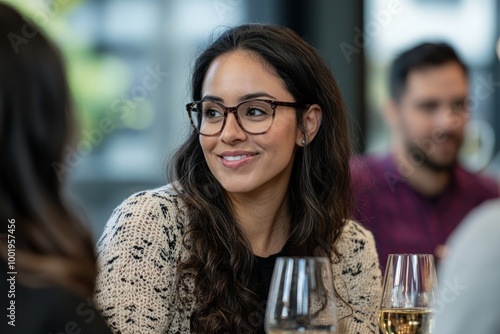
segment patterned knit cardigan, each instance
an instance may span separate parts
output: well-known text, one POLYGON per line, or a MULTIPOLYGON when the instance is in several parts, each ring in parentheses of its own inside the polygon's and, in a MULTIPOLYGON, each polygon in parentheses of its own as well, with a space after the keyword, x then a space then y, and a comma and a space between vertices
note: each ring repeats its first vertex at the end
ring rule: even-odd
MULTIPOLYGON (((133 195, 125 201, 113 212, 97 245, 99 270, 95 295, 95 303, 114 333, 130 334, 134 333, 141 334, 190 333, 190 316, 195 304, 193 293, 194 282, 192 277, 183 274, 181 288, 177 295, 175 284, 177 277, 176 268, 179 262, 187 258, 188 252, 181 242, 188 225, 185 208, 170 184, 157 189, 141 192, 133 195)), ((339 333, 351 334, 360 333, 378 333, 377 324, 377 314, 381 293, 381 277, 378 258, 372 234, 354 221, 349 221, 337 243, 337 247, 342 257, 332 263, 332 268, 336 290, 345 302, 337 299, 337 309, 339 321, 339 333)))

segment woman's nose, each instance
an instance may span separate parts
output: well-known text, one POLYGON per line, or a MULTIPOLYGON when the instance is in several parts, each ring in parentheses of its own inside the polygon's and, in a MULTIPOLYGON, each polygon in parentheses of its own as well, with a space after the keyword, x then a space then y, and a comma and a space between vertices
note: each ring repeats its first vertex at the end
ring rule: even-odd
POLYGON ((237 141, 241 141, 245 140, 247 135, 243 129, 239 125, 235 115, 232 113, 228 113, 225 125, 219 138, 224 142, 229 144, 237 141))

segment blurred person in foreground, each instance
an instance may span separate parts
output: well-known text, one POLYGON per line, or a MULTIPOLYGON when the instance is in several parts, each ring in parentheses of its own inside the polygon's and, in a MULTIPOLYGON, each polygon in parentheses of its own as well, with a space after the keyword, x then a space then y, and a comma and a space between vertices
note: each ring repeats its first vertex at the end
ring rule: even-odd
POLYGON ((433 333, 442 334, 467 334, 471 333, 484 334, 500 334, 500 208, 500 199, 488 200, 470 212, 452 235, 448 242, 449 250, 443 262, 439 277, 440 294, 435 307, 437 315, 436 324, 433 333))
POLYGON ((446 44, 423 43, 401 54, 393 62, 390 74, 390 100, 384 108, 384 116, 392 133, 392 150, 382 157, 371 156, 355 157, 351 162, 355 204, 355 218, 370 229, 375 237, 381 265, 385 267, 387 256, 392 253, 428 253, 440 256, 440 250, 448 237, 468 212, 484 201, 498 196, 498 190, 494 180, 469 173, 458 164, 457 159, 469 116, 468 97, 468 71, 466 66, 451 47, 446 44))
POLYGON ((0 259, 2 306, 0 333, 109 333, 108 329, 90 303, 95 281, 96 269, 93 241, 89 232, 71 211, 64 199, 62 186, 51 164, 63 158, 63 149, 70 140, 73 122, 69 93, 61 58, 58 51, 37 28, 23 19, 20 14, 7 5, 0 4, 0 145, 2 156, 0 167, 0 194, 1 246, 0 259))

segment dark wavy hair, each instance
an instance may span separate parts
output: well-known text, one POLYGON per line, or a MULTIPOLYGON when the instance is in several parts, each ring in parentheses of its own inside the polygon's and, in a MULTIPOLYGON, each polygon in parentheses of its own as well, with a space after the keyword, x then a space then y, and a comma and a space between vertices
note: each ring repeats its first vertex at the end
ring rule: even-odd
MULTIPOLYGON (((281 80, 297 102, 306 104, 317 103, 323 110, 322 123, 314 140, 304 147, 297 147, 294 159, 288 194, 291 226, 285 249, 288 256, 325 256, 336 262, 338 254, 335 244, 349 216, 351 203, 348 162, 350 150, 346 112, 340 91, 329 68, 314 48, 289 28, 271 25, 247 24, 227 30, 200 54, 195 63, 191 84, 193 101, 200 100, 203 81, 209 66, 220 55, 238 50, 249 52, 260 57, 281 80)), ((252 302, 255 298, 250 279, 254 258, 249 244, 236 219, 225 191, 210 171, 204 158, 198 135, 193 131, 174 156, 174 163, 170 171, 171 180, 178 180, 178 190, 187 208, 190 227, 184 239, 191 255, 178 267, 179 277, 186 272, 194 274, 196 306, 191 318, 191 330, 196 333, 251 333, 255 329, 245 320, 256 308, 252 302)), ((305 133, 302 117, 305 110, 296 109, 297 126, 305 133)))
POLYGON ((397 56, 392 64, 389 76, 391 98, 395 101, 399 102, 406 87, 407 76, 413 71, 429 67, 437 67, 451 62, 455 62, 461 67, 464 72, 465 76, 468 76, 468 70, 467 66, 452 47, 445 43, 423 43, 415 46, 397 56))
MULTIPOLYGON (((96 268, 92 237, 90 233, 70 210, 64 200, 63 186, 51 164, 63 160, 63 150, 70 140, 75 127, 66 78, 61 55, 38 28, 23 19, 21 15, 7 5, 0 4, 0 83, 0 145, 2 156, 0 167, 0 207, 1 233, 7 233, 8 219, 15 219, 16 265, 19 281, 33 287, 54 285, 66 288, 82 296, 91 296, 94 288, 96 268)), ((6 257, 3 248, 0 257, 5 261, 6 257)))

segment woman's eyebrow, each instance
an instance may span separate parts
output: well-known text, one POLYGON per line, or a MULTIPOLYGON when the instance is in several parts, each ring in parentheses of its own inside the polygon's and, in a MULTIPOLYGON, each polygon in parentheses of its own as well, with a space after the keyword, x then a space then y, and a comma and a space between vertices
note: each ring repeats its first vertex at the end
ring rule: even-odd
POLYGON ((243 101, 256 98, 267 97, 276 100, 276 98, 269 94, 265 92, 255 92, 257 93, 252 93, 241 96, 239 99, 240 102, 243 101))
POLYGON ((220 102, 221 102, 225 101, 220 97, 215 96, 211 95, 204 95, 202 98, 202 100, 208 100, 220 102))
MULTIPOLYGON (((256 92, 254 93, 250 93, 239 97, 238 100, 239 102, 252 99, 265 97, 270 98, 274 100, 276 100, 277 99, 273 96, 265 92, 256 92)), ((204 95, 201 100, 210 100, 220 102, 224 102, 224 99, 220 97, 212 95, 204 95)))

